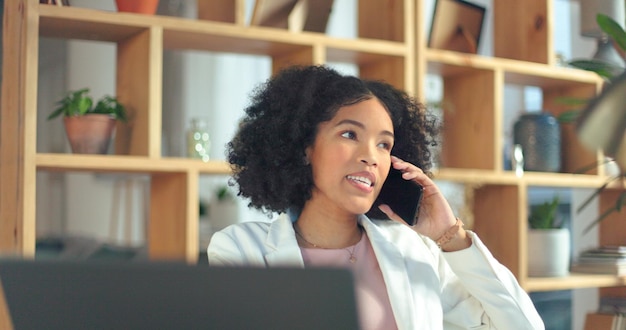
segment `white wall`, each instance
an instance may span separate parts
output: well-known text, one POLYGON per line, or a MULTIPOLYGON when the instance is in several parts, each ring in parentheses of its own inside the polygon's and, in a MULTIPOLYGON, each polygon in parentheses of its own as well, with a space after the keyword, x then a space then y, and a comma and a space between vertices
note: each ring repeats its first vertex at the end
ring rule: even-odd
MULTIPOLYGON (((38 94, 37 142, 38 150, 46 152, 65 152, 66 141, 61 120, 46 121, 46 116, 52 111, 55 100, 66 91, 66 72, 67 50, 65 42, 46 39, 42 39, 40 43, 39 69, 38 94)), ((64 217, 66 212, 65 197, 65 175, 61 173, 49 172, 37 172, 36 207, 38 217, 36 230, 38 235, 60 234, 64 227, 64 217)))

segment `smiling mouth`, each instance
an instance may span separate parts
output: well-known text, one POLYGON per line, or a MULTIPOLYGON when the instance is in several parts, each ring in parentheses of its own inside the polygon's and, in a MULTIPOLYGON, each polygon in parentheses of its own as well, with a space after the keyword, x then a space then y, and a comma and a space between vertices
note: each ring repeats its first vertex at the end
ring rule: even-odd
POLYGON ((373 185, 372 181, 369 179, 365 177, 357 176, 353 176, 349 175, 348 174, 347 179, 357 182, 359 184, 365 185, 369 187, 372 187, 373 185))

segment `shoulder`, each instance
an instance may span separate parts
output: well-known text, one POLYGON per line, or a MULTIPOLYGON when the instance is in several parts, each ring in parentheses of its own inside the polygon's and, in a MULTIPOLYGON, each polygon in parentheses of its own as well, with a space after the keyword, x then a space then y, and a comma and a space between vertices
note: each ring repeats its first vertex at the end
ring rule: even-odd
POLYGON ((248 222, 238 223, 230 225, 216 233, 221 233, 227 235, 239 235, 243 233, 253 234, 266 233, 268 232, 272 222, 254 221, 256 222, 248 222))
POLYGON ((214 233, 211 238, 207 251, 210 266, 211 265, 233 265, 256 264, 262 265, 262 253, 265 240, 270 227, 270 223, 262 222, 246 222, 231 225, 221 230, 214 233))
POLYGON ((263 242, 267 236, 272 224, 271 222, 256 221, 254 222, 244 222, 230 225, 225 228, 214 233, 211 239, 211 243, 209 247, 215 243, 221 243, 219 244, 229 243, 239 245, 246 242, 263 242))
POLYGON ((284 259, 276 260, 276 258, 272 259, 275 266, 280 262, 301 264, 301 260, 298 247, 291 222, 287 217, 281 217, 271 222, 248 222, 232 225, 224 229, 213 234, 207 250, 210 265, 251 265, 266 266, 266 256, 272 255, 277 251, 283 251, 282 255, 284 259))
POLYGON ((209 251, 213 247, 224 246, 233 248, 234 247, 241 249, 256 247, 261 247, 265 245, 275 246, 294 237, 293 227, 290 220, 286 216, 281 216, 276 219, 269 221, 259 221, 238 223, 229 226, 213 234, 209 247, 209 251))

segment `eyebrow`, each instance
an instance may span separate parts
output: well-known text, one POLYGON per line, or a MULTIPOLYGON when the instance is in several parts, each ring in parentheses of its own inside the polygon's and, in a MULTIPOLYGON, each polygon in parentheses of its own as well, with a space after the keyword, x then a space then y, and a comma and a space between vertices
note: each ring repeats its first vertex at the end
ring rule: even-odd
MULTIPOLYGON (((353 125, 359 127, 363 129, 365 129, 365 125, 358 121, 349 119, 344 119, 337 123, 335 126, 339 126, 345 124, 353 125)), ((394 134, 390 131, 384 130, 380 133, 383 135, 385 135, 395 138, 394 134)))

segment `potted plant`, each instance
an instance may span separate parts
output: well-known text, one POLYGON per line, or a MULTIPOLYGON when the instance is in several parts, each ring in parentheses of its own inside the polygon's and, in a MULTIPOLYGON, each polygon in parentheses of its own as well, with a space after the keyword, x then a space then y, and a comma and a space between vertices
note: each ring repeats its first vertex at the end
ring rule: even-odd
MULTIPOLYGON (((593 72, 601 76, 608 85, 626 69, 614 64, 594 59, 576 59, 567 63, 572 67, 593 72)), ((610 37, 623 54, 626 54, 626 30, 622 28, 619 24, 610 17, 603 14, 597 14, 597 22, 600 29, 610 37)), ((561 98, 560 102, 577 108, 562 113, 558 118, 561 123, 572 123, 576 121, 581 111, 578 107, 584 107, 589 101, 588 99, 572 98, 561 98)))
MULTIPOLYGON (((619 76, 624 72, 625 68, 617 65, 594 59, 576 59, 567 63, 573 67, 593 72, 597 74, 604 79, 605 84, 610 84, 619 76)), ((584 173, 598 166, 605 166, 605 173, 610 175, 609 180, 592 194, 578 207, 577 212, 582 210, 612 182, 624 177, 624 169, 619 168, 612 158, 607 156, 603 162, 599 164, 595 163, 581 169, 576 172, 584 173)), ((610 17, 603 14, 597 14, 597 23, 601 30, 609 36, 623 56, 626 54, 626 30, 610 17)), ((614 212, 619 212, 625 203, 626 205, 626 192, 623 192, 616 200, 614 205, 607 210, 603 210, 599 217, 586 227, 584 231, 586 233, 597 224, 614 212)), ((572 123, 576 122, 581 111, 577 108, 563 113, 558 118, 559 122, 564 123, 572 123)), ((584 107, 589 101, 588 99, 570 98, 562 98, 562 103, 576 107, 584 107)))
MULTIPOLYGON (((569 65, 578 68, 594 72, 601 76, 609 83, 624 71, 625 67, 594 59, 577 59, 569 62, 569 65)), ((614 41, 614 45, 621 51, 622 57, 626 52, 626 30, 618 23, 609 16, 602 14, 597 14, 597 23, 601 30, 609 36, 614 41)))
POLYGON ((532 208, 529 218, 528 246, 528 261, 529 267, 528 272, 530 276, 548 277, 563 276, 567 275, 569 271, 570 251, 570 234, 568 228, 563 228, 564 222, 558 215, 558 207, 561 201, 557 195, 551 201, 547 201, 532 208))
POLYGON ((89 94, 89 89, 85 88, 75 91, 71 91, 62 99, 57 103, 58 107, 48 116, 48 121, 62 115, 64 118, 64 124, 67 136, 71 146, 72 152, 84 154, 106 154, 115 126, 117 120, 127 121, 126 109, 116 98, 109 96, 105 96, 99 100, 95 105, 92 98, 89 94))

